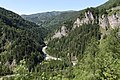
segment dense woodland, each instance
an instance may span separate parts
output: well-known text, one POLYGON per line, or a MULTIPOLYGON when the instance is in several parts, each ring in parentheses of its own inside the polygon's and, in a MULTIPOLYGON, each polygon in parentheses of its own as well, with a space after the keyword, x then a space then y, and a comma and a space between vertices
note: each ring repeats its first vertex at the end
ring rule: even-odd
POLYGON ((10 79, 21 80, 19 79, 27 80, 31 79, 48 80, 78 80, 82 79, 89 80, 119 80, 120 78, 120 59, 119 60, 120 52, 120 41, 119 43, 120 38, 118 35, 118 30, 112 30, 111 33, 112 34, 105 39, 100 41, 98 41, 95 37, 91 38, 85 49, 83 57, 81 58, 76 66, 72 66, 71 62, 70 64, 70 59, 68 59, 68 62, 64 61, 65 62, 59 61, 44 61, 39 65, 36 66, 35 71, 33 71, 29 72, 29 71, 26 64, 27 64, 25 60, 20 61, 20 64, 15 67, 13 71, 15 75, 15 72, 16 74, 16 76, 14 77, 8 78, 10 79), (17 74, 21 74, 19 75, 17 75, 17 74))
POLYGON ((23 19, 18 15, 10 11, 8 11, 2 8, 0 8, 0 63, 1 61, 0 68, 1 66, 0 71, 1 72, 0 75, 5 75, 11 73, 12 73, 9 69, 8 67, 11 65, 12 67, 12 63, 14 59, 16 63, 19 63, 20 60, 25 59, 27 61, 27 65, 29 68, 29 69, 34 67, 35 65, 43 60, 42 51, 41 52, 42 46, 44 45, 43 38, 45 37, 41 35, 43 35, 42 30, 44 30, 44 27, 43 29, 33 23, 26 21, 23 19))
POLYGON ((49 52, 51 56, 52 55, 58 57, 65 57, 69 54, 67 53, 70 53, 77 56, 78 57, 82 56, 85 50, 87 44, 90 42, 91 38, 97 38, 95 39, 100 40, 100 35, 99 26, 95 24, 93 25, 85 25, 78 27, 80 28, 76 28, 76 29, 71 31, 67 37, 63 37, 62 39, 57 39, 51 40, 48 44, 48 50, 47 48, 48 54, 49 52))
MULTIPOLYGON (((46 22, 42 22, 38 20, 34 21, 32 21, 31 17, 29 21, 25 20, 20 16, 15 13, 14 13, 3 8, 0 8, 0 79, 5 80, 120 80, 120 34, 119 29, 109 29, 109 35, 106 35, 102 40, 101 38, 101 34, 100 27, 97 23, 99 23, 97 17, 98 17, 103 14, 109 14, 108 10, 113 7, 118 6, 120 6, 120 1, 118 0, 109 0, 109 1, 102 5, 98 7, 94 8, 88 8, 84 10, 80 11, 73 11, 63 12, 51 14, 51 16, 46 16, 48 20, 47 21, 45 17, 46 22), (82 18, 84 18, 84 13, 87 11, 91 11, 93 14, 95 18, 96 15, 96 22, 95 24, 85 24, 75 29, 73 29, 73 24, 75 20, 77 17, 82 18), (60 39, 50 39, 56 29, 59 30, 61 25, 65 25, 69 33, 68 36, 63 37, 60 39), (43 52, 42 53, 42 48, 46 45, 44 42, 45 40, 49 40, 47 45, 48 47, 47 49, 47 53, 52 56, 61 58, 63 60, 44 60, 45 56, 43 52), (76 57, 78 62, 74 67, 73 62, 72 64, 73 57, 76 57), (42 25, 37 25, 34 23, 40 24, 42 25), (28 22, 31 21, 33 22, 28 22)), ((34 16, 37 18, 35 14, 34 16)), ((46 13, 44 16, 47 15, 46 13)))

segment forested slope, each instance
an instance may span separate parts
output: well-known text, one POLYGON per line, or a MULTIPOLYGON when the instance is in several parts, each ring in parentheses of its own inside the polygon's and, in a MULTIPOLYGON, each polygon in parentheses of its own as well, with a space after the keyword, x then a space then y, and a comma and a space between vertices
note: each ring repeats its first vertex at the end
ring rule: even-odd
POLYGON ((11 68, 19 63, 20 60, 25 59, 30 70, 32 68, 37 64, 40 63, 43 59, 43 55, 41 50, 43 45, 44 45, 43 39, 45 34, 43 33, 45 29, 40 27, 33 23, 25 20, 23 19, 18 15, 10 11, 6 10, 2 8, 0 8, 0 63, 1 61, 0 68, 0 75, 5 75, 13 72, 10 69, 10 65, 11 67, 11 68))
MULTIPOLYGON (((99 25, 100 21, 99 19, 102 15, 107 16, 109 16, 109 11, 111 11, 111 9, 120 5, 119 0, 109 0, 109 1, 102 5, 95 8, 88 8, 84 10, 80 11, 63 12, 63 13, 58 14, 55 16, 46 21, 46 23, 42 22, 44 28, 35 25, 34 23, 23 20, 22 18, 16 15, 15 19, 10 17, 12 16, 10 15, 6 15, 9 13, 3 12, 1 13, 0 30, 0 58, 1 62, 0 64, 1 76, 9 74, 8 75, 8 76, 4 76, 4 80, 60 80, 119 80, 120 78, 120 31, 119 27, 115 28, 110 28, 110 25, 107 25, 108 29, 102 29, 101 31, 102 26, 99 25), (41 51, 42 46, 44 45, 43 40, 43 38, 46 38, 45 40, 47 40, 48 44, 46 44, 47 48, 46 52, 51 56, 58 57, 62 60, 43 60, 43 55, 41 51), (57 32, 57 31, 61 31, 61 26, 65 26, 67 30, 67 35, 60 38, 52 38, 53 34, 57 32), (91 17, 94 18, 94 23, 92 23, 91 17), (42 34, 47 34, 50 33, 47 38, 45 37, 47 36, 42 34), (76 65, 73 65, 73 61, 76 61, 76 65), (48 31, 44 33, 44 31, 46 28, 48 31), (11 74, 13 74, 12 77, 8 77, 11 74), (104 38, 102 35, 105 33, 104 38), (18 19, 18 22, 16 22, 16 19, 18 19), (83 20, 83 24, 79 24, 82 22, 83 20), (19 63, 16 66, 15 63, 19 63), (78 25, 76 24, 79 23, 78 25)), ((103 17, 103 18, 103 22, 108 22, 104 20, 109 17, 103 17)), ((38 19, 39 16, 38 14, 36 18, 38 19)), ((36 22, 38 25, 39 20, 36 22)), ((1 9, 5 11, 7 10, 1 9)), ((7 12, 12 13, 8 11, 7 11, 7 12)), ((119 18, 119 16, 116 17, 119 18)))

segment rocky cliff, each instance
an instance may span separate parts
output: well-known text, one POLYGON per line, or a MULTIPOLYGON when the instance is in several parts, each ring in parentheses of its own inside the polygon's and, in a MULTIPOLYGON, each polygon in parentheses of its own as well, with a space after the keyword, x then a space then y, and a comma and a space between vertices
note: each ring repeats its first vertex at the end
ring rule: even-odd
POLYGON ((84 24, 93 24, 95 22, 95 18, 93 16, 92 12, 88 11, 89 12, 85 12, 85 18, 79 19, 81 18, 76 18, 78 19, 74 22, 73 29, 75 29, 75 28, 80 26, 84 24))
POLYGON ((67 36, 68 31, 66 27, 64 26, 62 26, 61 29, 55 32, 55 35, 53 35, 52 39, 56 38, 60 38, 64 36, 67 36))
POLYGON ((99 19, 99 25, 104 29, 112 28, 110 29, 120 28, 120 12, 117 12, 117 13, 110 15, 112 16, 106 15, 107 16, 103 15, 102 14, 102 18, 99 19))
MULTIPOLYGON (((110 14, 108 13, 109 14, 104 14, 101 16, 99 16, 99 23, 100 27, 106 30, 108 30, 110 28, 111 29, 120 28, 120 10, 117 6, 117 8, 112 9, 114 8, 110 9, 112 10, 110 14), (113 12, 115 13, 112 13, 113 12)), ((79 27, 84 24, 93 24, 97 21, 96 20, 93 15, 92 12, 88 11, 89 12, 85 12, 85 18, 79 19, 81 18, 76 18, 78 19, 74 22, 73 29, 75 29, 77 27, 79 27)))
MULTIPOLYGON (((73 26, 72 30, 73 30, 77 27, 79 27, 85 24, 92 24, 96 23, 105 31, 109 30, 110 29, 120 28, 120 7, 117 7, 113 8, 109 10, 106 11, 111 11, 107 13, 109 14, 102 14, 101 16, 99 15, 100 16, 95 16, 92 12, 88 10, 88 11, 84 13, 84 17, 83 18, 79 18, 79 16, 74 23, 73 26)), ((66 27, 64 26, 62 26, 60 30, 55 32, 55 34, 52 38, 52 39, 56 38, 60 38, 64 36, 67 36, 68 35, 68 31, 66 27)), ((103 37, 106 33, 106 35, 110 32, 102 32, 102 31, 101 32, 103 35, 103 37)))
POLYGON ((113 14, 113 15, 108 17, 110 27, 114 29, 116 28, 120 28, 120 12, 119 12, 115 14, 113 14))

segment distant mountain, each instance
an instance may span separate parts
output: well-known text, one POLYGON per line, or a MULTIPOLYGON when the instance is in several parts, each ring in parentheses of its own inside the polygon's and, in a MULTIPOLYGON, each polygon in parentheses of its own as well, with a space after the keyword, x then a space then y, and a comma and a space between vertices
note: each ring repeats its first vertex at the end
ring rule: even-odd
MULTIPOLYGON (((48 33, 54 32, 56 29, 60 29, 60 28, 64 23, 65 22, 70 21, 74 22, 76 19, 77 18, 83 18, 85 17, 84 14, 87 10, 88 9, 83 9, 85 10, 77 11, 71 11, 57 12, 54 11, 52 12, 41 13, 29 15, 22 15, 23 18, 29 21, 31 21, 47 29, 48 31, 48 33)), ((119 6, 120 6, 120 1, 118 0, 110 0, 105 3, 97 7, 92 9, 94 12, 96 9, 96 13, 95 11, 94 15, 97 14, 98 16, 101 15, 108 13, 105 11, 108 10, 114 7, 119 6)))
POLYGON ((38 25, 42 25, 42 24, 50 22, 54 17, 61 14, 61 12, 56 12, 55 11, 51 12, 41 13, 36 14, 26 15, 22 15, 23 18, 30 21, 37 23, 38 25))
POLYGON ((56 12, 55 11, 51 12, 41 13, 29 15, 22 15, 23 18, 29 21, 31 21, 43 27, 48 29, 50 31, 54 31, 54 30, 59 28, 64 22, 70 20, 75 20, 78 16, 79 18, 80 12, 78 11, 70 11, 56 12))
MULTIPOLYGON (((18 14, 14 13, 11 11, 9 11, 3 8, 0 8, 0 15, 1 21, 5 23, 7 25, 8 25, 18 28, 28 30, 34 33, 34 32, 38 32, 39 33, 40 31, 40 34, 38 34, 42 36, 43 39, 45 34, 46 36, 45 32, 46 34, 45 30, 44 32, 45 28, 43 28, 40 26, 39 26, 32 22, 25 20, 20 16, 18 14)), ((39 36, 38 36, 38 37, 39 37, 39 36)))

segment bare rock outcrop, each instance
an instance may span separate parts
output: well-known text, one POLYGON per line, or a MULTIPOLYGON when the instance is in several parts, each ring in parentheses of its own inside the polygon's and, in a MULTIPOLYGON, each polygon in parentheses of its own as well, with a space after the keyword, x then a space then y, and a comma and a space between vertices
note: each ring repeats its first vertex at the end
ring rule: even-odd
MULTIPOLYGON (((91 24, 98 23, 99 26, 106 31, 109 29, 111 29, 120 28, 120 11, 118 10, 119 11, 111 15, 105 14, 104 13, 101 17, 100 15, 98 19, 98 16, 94 17, 96 16, 91 13, 93 12, 88 11, 87 13, 86 11, 84 15, 85 17, 81 19, 79 18, 77 18, 73 25, 73 29, 72 27, 73 31, 76 27, 79 27, 85 24, 91 24), (98 22, 99 20, 99 24, 98 22)), ((52 39, 56 38, 60 38, 64 36, 67 36, 68 35, 68 31, 66 27, 64 26, 62 26, 60 30, 55 32, 55 34, 52 38, 52 39)), ((118 8, 115 8, 115 10, 119 8, 120 8, 120 7, 116 7, 118 8)), ((103 35, 104 37, 104 32, 103 35)))
POLYGON ((95 20, 94 16, 93 16, 92 12, 88 11, 89 12, 85 12, 85 18, 79 19, 81 18, 76 18, 78 19, 74 22, 73 27, 73 29, 76 29, 74 28, 79 27, 83 25, 84 24, 94 24, 95 20))
POLYGON ((107 15, 102 15, 102 18, 99 18, 99 24, 103 29, 107 30, 109 26, 109 22, 108 17, 107 15))
POLYGON ((60 30, 54 33, 56 34, 52 37, 52 39, 56 38, 60 38, 64 36, 67 36, 68 35, 68 31, 66 27, 64 26, 62 26, 60 30))
POLYGON ((81 22, 80 18, 76 18, 78 19, 74 22, 73 28, 75 29, 75 28, 80 26, 84 23, 82 22, 81 22))
POLYGON ((84 24, 92 24, 96 23, 97 20, 96 19, 100 20, 99 21, 99 23, 100 27, 106 30, 110 29, 109 28, 113 29, 118 28, 120 28, 120 10, 119 12, 120 7, 120 6, 112 9, 110 10, 117 10, 118 8, 118 12, 117 12, 114 14, 110 15, 104 14, 101 16, 99 16, 99 19, 93 16, 95 15, 91 14, 93 13, 89 11, 87 12, 85 12, 85 17, 81 19, 80 18, 76 18, 78 19, 74 22, 73 26, 73 29, 76 29, 74 28, 79 27, 83 25, 84 24))
POLYGON ((108 17, 110 25, 110 26, 112 29, 119 28, 120 28, 120 16, 118 15, 119 13, 115 14, 113 14, 113 15, 108 17))
POLYGON ((119 12, 115 14, 113 14, 110 16, 108 16, 102 15, 102 18, 99 18, 99 25, 104 29, 112 28, 110 29, 120 28, 120 13, 119 12))
POLYGON ((84 23, 89 24, 93 24, 95 19, 92 13, 93 12, 88 11, 87 14, 85 11, 85 16, 84 23))
POLYGON ((103 29, 110 28, 111 29, 120 28, 120 6, 116 6, 118 7, 111 8, 111 9, 107 11, 109 12, 108 15, 104 16, 106 15, 102 15, 102 18, 99 18, 99 24, 103 29), (111 12, 108 11, 112 10, 111 11, 111 12))

